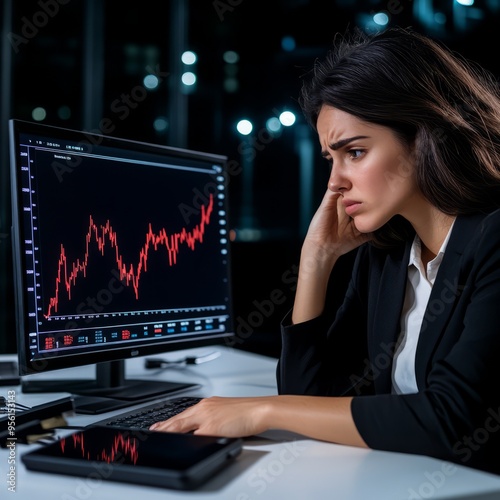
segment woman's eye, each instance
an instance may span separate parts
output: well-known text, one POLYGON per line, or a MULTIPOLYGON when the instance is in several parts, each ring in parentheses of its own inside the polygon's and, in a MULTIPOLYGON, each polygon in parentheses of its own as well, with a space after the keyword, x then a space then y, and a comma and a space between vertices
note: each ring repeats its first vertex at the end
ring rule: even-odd
POLYGON ((351 159, 356 159, 360 158, 363 155, 364 151, 365 150, 359 149, 352 149, 348 151, 348 155, 349 155, 351 159))

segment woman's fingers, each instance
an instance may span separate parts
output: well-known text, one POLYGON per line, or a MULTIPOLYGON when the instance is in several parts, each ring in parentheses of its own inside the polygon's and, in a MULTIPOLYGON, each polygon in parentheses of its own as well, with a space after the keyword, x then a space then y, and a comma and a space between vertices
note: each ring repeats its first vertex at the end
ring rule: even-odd
POLYGON ((236 437, 247 436, 261 432, 265 429, 259 423, 258 413, 257 409, 260 404, 257 398, 236 398, 212 397, 203 400, 181 413, 165 421, 159 422, 151 426, 150 430, 170 432, 192 432, 196 434, 213 435, 224 437, 236 437))

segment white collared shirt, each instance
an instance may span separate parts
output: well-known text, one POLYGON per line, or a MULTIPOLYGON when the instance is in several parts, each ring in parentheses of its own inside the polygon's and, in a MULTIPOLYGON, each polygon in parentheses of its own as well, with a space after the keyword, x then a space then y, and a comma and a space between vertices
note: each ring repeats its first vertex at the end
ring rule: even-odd
POLYGON ((416 234, 410 252, 408 267, 408 276, 404 303, 401 318, 401 331, 392 366, 392 380, 393 392, 397 394, 409 394, 418 392, 415 370, 415 359, 417 344, 424 315, 434 282, 446 248, 453 227, 453 223, 436 257, 428 263, 426 273, 421 259, 421 241, 416 234))

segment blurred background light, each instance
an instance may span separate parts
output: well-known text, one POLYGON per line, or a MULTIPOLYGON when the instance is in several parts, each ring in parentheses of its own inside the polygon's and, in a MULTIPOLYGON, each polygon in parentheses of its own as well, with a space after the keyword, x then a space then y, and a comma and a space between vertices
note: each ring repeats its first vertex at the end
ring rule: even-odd
POLYGON ((280 131, 282 127, 282 125, 280 121, 277 117, 270 117, 266 122, 266 129, 270 132, 275 134, 276 133, 280 131))
POLYGON ((47 113, 45 109, 42 107, 37 107, 32 110, 32 118, 36 121, 43 121, 47 117, 47 113))
POLYGON ((63 120, 68 120, 71 116, 71 110, 69 106, 63 105, 64 106, 60 106, 57 111, 58 117, 63 120))
POLYGON ((373 19, 375 23, 381 26, 386 26, 389 22, 389 18, 387 14, 383 12, 379 12, 373 16, 373 19))
POLYGON ((284 36, 281 41, 281 46, 284 51, 289 52, 295 50, 296 46, 296 42, 293 36, 284 36))
POLYGON ((237 52, 230 50, 229 51, 225 51, 223 54, 223 61, 229 64, 234 64, 238 62, 239 60, 239 56, 237 52))
POLYGON ((295 114, 289 111, 283 111, 279 116, 279 120, 283 126, 291 126, 295 123, 296 119, 296 118, 295 114))
POLYGON ((247 135, 251 133, 253 129, 253 126, 251 122, 247 119, 242 119, 237 123, 236 128, 239 133, 243 135, 247 135))
POLYGON ((187 86, 191 86, 195 84, 197 79, 195 74, 192 72, 186 72, 182 74, 181 79, 183 84, 187 86))
POLYGON ((145 76, 143 80, 144 87, 150 90, 154 90, 154 89, 158 88, 159 82, 158 77, 154 75, 150 74, 150 75, 145 76))
POLYGON ((223 86, 224 90, 229 93, 233 93, 237 91, 239 87, 239 83, 237 79, 233 77, 229 77, 224 79, 223 86))
POLYGON ((182 62, 186 65, 191 65, 196 63, 197 59, 197 55, 192 51, 186 51, 182 54, 181 58, 182 62))
POLYGON ((168 120, 164 117, 157 117, 154 121, 153 126, 156 132, 163 132, 167 130, 168 128, 168 120))

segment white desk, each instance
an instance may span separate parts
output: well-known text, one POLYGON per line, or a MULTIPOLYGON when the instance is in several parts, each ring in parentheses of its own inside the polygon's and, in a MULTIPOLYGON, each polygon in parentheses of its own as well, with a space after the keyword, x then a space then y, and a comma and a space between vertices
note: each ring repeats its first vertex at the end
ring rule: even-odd
MULTIPOLYGON (((110 481, 31 472, 25 469, 20 459, 22 454, 38 445, 16 445, 16 494, 10 498, 6 479, 8 454, 7 449, 0 449, 0 498, 24 500, 129 500, 182 499, 229 500, 269 499, 304 500, 376 500, 451 499, 498 500, 500 496, 500 477, 426 457, 367 450, 315 441, 300 436, 274 430, 257 437, 245 439, 243 452, 230 466, 195 492, 187 492, 117 483, 110 481)), ((205 364, 183 368, 150 371, 143 368, 144 358, 127 361, 127 377, 147 377, 194 381, 203 384, 203 389, 196 391, 202 395, 240 396, 276 394, 275 376, 276 360, 257 355, 223 347, 220 358, 205 364)), ((16 390, 16 402, 31 406, 64 397, 68 394, 23 394, 19 387, 0 387, 0 395, 6 395, 8 389, 16 390)), ((93 369, 86 368, 53 372, 53 377, 72 377, 93 376, 93 369)), ((85 425, 113 414, 93 416, 74 415, 67 418, 70 425, 85 425)), ((180 353, 199 354, 209 352, 211 347, 180 353)), ((174 354, 162 356, 173 359, 174 354)))

